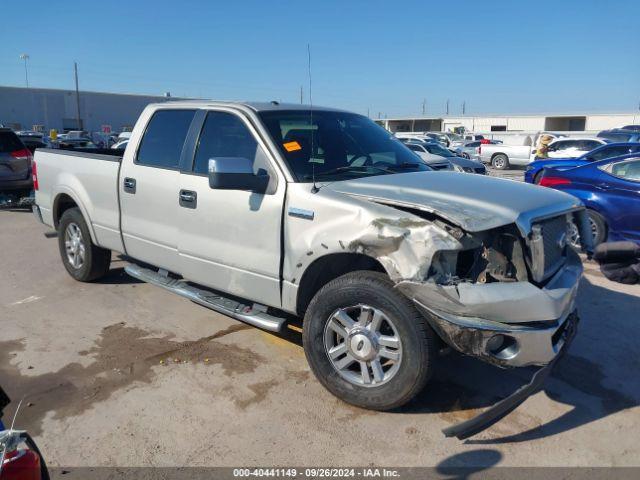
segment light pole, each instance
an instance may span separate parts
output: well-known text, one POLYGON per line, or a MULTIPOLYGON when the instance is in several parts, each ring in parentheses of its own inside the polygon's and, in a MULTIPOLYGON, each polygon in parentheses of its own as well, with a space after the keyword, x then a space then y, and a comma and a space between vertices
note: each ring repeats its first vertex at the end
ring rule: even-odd
POLYGON ((20 60, 21 58, 24 62, 25 70, 25 77, 26 87, 29 87, 28 76, 27 65, 27 61, 30 57, 28 54, 24 53, 20 55, 20 60))

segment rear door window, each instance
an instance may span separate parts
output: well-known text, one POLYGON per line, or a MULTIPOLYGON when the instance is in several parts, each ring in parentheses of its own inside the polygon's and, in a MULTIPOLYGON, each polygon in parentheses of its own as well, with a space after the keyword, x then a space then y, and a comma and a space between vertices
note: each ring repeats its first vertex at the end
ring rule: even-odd
POLYGON ((161 168, 178 169, 182 151, 189 128, 195 114, 195 110, 169 110, 161 109, 154 113, 148 124, 139 148, 136 161, 137 164, 161 168))

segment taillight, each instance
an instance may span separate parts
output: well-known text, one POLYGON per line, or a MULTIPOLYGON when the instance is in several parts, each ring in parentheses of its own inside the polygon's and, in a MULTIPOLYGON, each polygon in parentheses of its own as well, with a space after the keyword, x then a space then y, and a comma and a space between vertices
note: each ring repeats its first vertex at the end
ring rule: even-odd
POLYGON ((572 184, 570 180, 565 178, 549 176, 549 177, 544 176, 540 181, 539 185, 547 187, 554 187, 562 185, 567 185, 572 184))
POLYGON ((33 186, 34 190, 38 191, 39 187, 37 173, 37 166, 35 161, 33 161, 32 164, 32 174, 33 186))
POLYGON ((483 145, 478 146, 477 149, 478 155, 482 154, 481 153, 481 149, 482 151, 481 147, 483 145))
POLYGON ((10 153, 11 156, 17 159, 26 159, 30 160, 32 159, 32 155, 30 151, 29 150, 25 148, 26 149, 22 149, 11 152, 10 153))
POLYGON ((41 480, 41 460, 38 454, 32 450, 19 449, 6 454, 2 467, 2 472, 0 475, 0 480, 41 480))

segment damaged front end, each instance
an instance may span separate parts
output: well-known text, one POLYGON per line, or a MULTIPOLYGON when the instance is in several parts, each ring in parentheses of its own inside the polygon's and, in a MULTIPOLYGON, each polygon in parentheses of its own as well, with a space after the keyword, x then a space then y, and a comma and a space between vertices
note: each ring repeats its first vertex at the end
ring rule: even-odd
POLYGON ((438 251, 433 256, 427 275, 421 281, 407 280, 397 283, 397 288, 413 300, 442 340, 456 350, 501 367, 541 366, 529 383, 474 418, 442 430, 445 435, 465 439, 490 427, 516 408, 531 395, 538 391, 575 334, 578 321, 575 302, 582 266, 580 258, 566 241, 571 224, 578 225, 582 239, 586 239, 583 250, 590 254, 592 248, 585 210, 575 210, 566 213, 534 221, 527 235, 523 235, 515 224, 480 232, 468 233, 453 225, 442 225, 460 243, 460 249, 438 251))
POLYGON ((533 222, 529 234, 524 237, 516 225, 509 225, 483 232, 465 232, 454 226, 448 226, 448 231, 458 239, 461 249, 439 251, 434 254, 428 273, 422 280, 405 280, 397 283, 397 288, 414 301, 443 340, 456 350, 499 366, 510 367, 548 364, 558 353, 563 345, 562 334, 567 318, 575 309, 575 299, 582 267, 579 255, 568 245, 567 234, 571 222, 582 224, 583 210, 577 210, 533 222))
POLYGON ((348 237, 350 250, 373 257, 380 262, 399 291, 412 300, 442 340, 454 349, 500 367, 541 366, 530 383, 472 420, 445 430, 445 434, 465 438, 487 428, 515 408, 538 388, 574 335, 578 318, 575 308, 576 297, 582 270, 581 260, 568 241, 578 231, 584 252, 590 257, 592 236, 584 206, 573 197, 556 191, 500 179, 420 174, 416 173, 338 182, 329 188, 359 202, 367 202, 360 211, 379 215, 373 221, 361 222, 357 237, 348 237))

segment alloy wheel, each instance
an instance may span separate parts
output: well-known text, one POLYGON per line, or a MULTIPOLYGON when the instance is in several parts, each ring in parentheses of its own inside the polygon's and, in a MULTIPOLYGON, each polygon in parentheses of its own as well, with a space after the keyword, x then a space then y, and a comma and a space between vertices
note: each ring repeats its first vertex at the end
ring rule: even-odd
POLYGON ((361 305, 337 309, 327 320, 324 331, 324 346, 329 359, 336 372, 344 379, 353 384, 368 387, 378 386, 386 383, 394 377, 398 371, 402 361, 402 343, 397 330, 393 322, 383 311, 368 305, 361 305))

